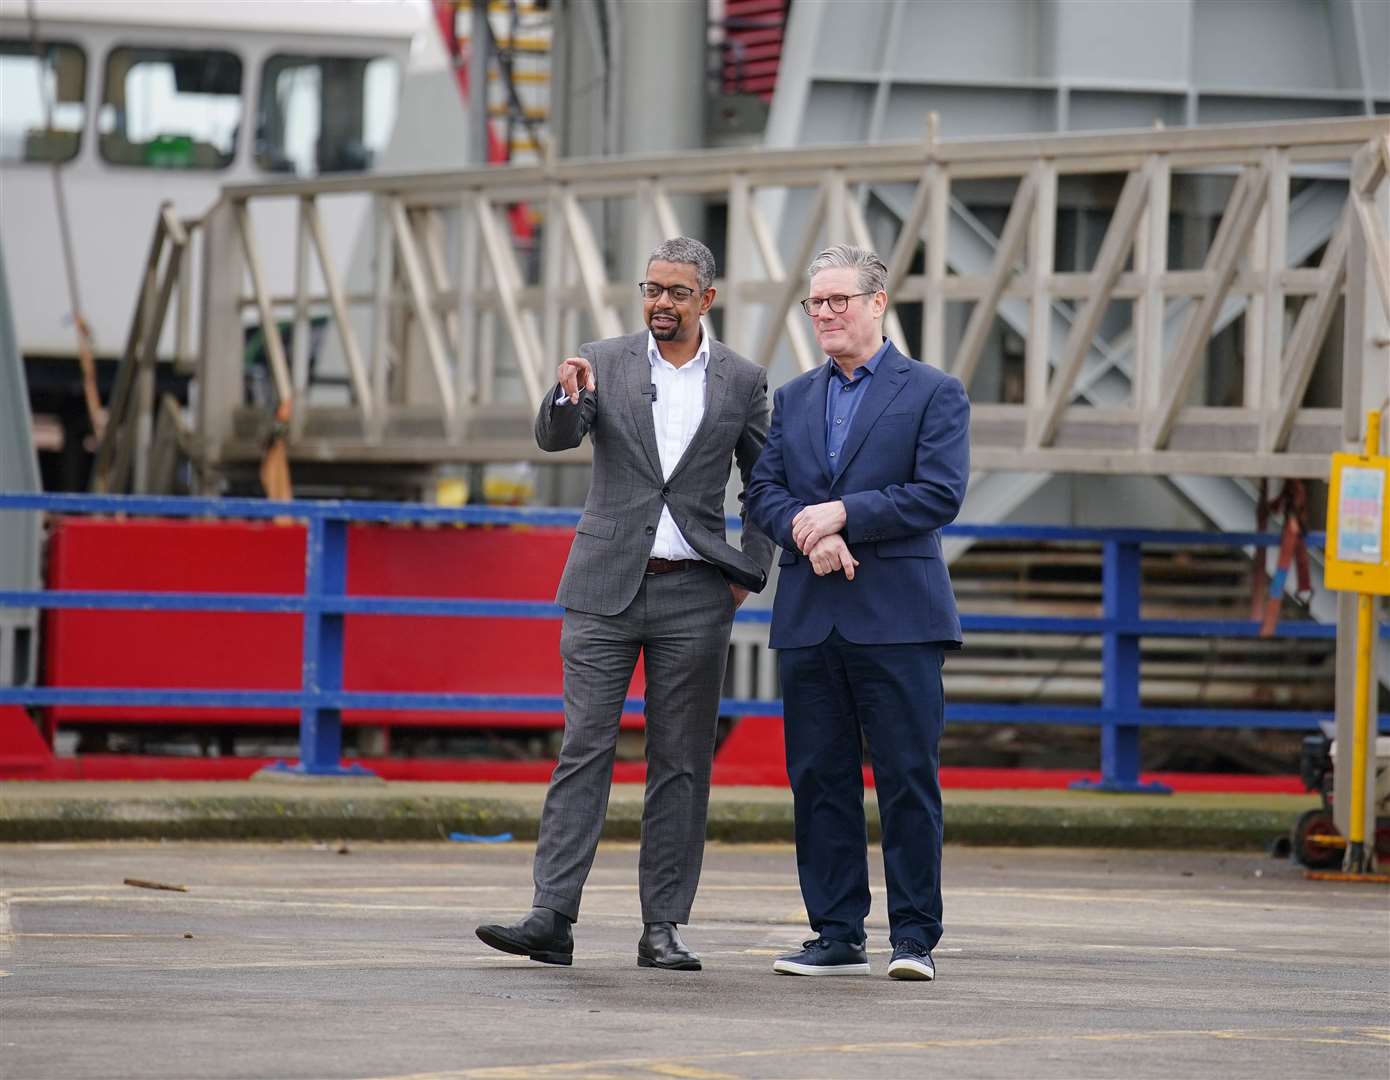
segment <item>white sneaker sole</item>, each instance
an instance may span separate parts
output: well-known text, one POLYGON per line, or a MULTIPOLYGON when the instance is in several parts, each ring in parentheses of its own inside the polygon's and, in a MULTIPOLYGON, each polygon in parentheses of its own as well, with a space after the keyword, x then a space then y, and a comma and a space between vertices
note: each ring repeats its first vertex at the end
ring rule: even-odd
POLYGON ((934 968, 911 960, 896 960, 890 963, 888 970, 889 977, 902 980, 933 981, 935 976, 934 968))
POLYGON ((774 962, 773 969, 776 973, 789 975, 820 976, 870 975, 870 967, 867 962, 862 964, 816 965, 801 964, 793 961, 779 959, 774 962))

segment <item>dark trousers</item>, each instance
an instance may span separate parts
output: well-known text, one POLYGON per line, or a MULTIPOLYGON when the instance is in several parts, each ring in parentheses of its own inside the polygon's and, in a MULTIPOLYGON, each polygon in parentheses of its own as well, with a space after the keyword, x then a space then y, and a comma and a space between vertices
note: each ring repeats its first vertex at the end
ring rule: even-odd
POLYGON ((870 902, 863 792, 861 736, 867 739, 880 810, 891 944, 913 937, 932 949, 942 935, 940 873, 943 824, 938 769, 938 744, 943 725, 942 648, 936 644, 858 645, 833 632, 820 645, 780 650, 779 664, 784 704, 787 768, 794 795, 796 852, 801 889, 812 930, 829 939, 862 943, 870 902))
POLYGON ((608 804, 623 706, 640 653, 646 677, 645 738, 647 772, 639 860, 639 892, 643 921, 688 923, 702 865, 713 750, 734 606, 729 584, 715 567, 703 562, 680 571, 645 577, 630 607, 613 617, 566 610, 560 640, 564 671, 565 730, 561 751, 544 803, 534 864, 534 905, 553 909, 574 922, 578 917, 583 887, 593 862, 608 804))

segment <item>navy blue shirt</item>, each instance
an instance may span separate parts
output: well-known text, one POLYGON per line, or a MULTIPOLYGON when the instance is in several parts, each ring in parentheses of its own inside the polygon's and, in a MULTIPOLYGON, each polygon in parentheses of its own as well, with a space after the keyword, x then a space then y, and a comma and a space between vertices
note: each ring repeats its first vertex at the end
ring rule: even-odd
POLYGON ((879 350, 863 365, 856 369, 852 379, 846 377, 832 358, 827 360, 830 369, 826 405, 827 455, 831 472, 835 473, 854 416, 867 391, 865 387, 872 377, 889 344, 886 338, 879 350))

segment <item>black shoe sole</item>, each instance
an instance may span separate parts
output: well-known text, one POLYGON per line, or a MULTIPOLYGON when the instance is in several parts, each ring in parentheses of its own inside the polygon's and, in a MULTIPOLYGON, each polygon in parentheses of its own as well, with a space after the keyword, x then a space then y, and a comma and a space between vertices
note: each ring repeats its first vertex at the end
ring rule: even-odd
POLYGON ((660 963, 653 959, 645 956, 639 955, 637 959, 637 966, 644 968, 651 968, 663 970, 686 971, 702 971, 702 963, 697 959, 668 963, 660 963))
POLYGON ((479 939, 488 946, 503 952, 516 955, 523 955, 534 961, 549 964, 564 966, 572 966, 572 953, 544 950, 533 951, 524 944, 498 934, 491 927, 477 927, 475 932, 479 939))

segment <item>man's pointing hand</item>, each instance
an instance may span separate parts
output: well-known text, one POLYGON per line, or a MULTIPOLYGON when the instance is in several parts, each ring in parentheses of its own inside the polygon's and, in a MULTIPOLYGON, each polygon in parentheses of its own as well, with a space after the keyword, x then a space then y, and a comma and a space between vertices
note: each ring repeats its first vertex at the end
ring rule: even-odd
POLYGON ((572 404, 578 404, 581 389, 593 391, 596 387, 592 366, 589 361, 581 357, 569 357, 558 366, 557 380, 562 390, 569 398, 572 404))

